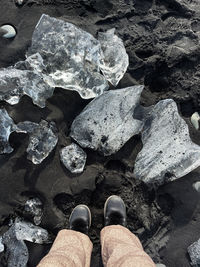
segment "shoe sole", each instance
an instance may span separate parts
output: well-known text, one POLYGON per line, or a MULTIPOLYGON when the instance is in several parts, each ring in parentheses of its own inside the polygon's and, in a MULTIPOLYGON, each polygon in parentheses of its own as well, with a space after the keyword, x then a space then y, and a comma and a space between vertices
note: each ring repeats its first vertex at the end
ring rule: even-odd
POLYGON ((81 205, 77 205, 72 211, 70 215, 69 220, 70 222, 71 217, 73 212, 76 208, 82 206, 80 207, 84 207, 88 210, 89 214, 89 229, 91 225, 91 212, 88 206, 83 204, 79 204, 81 205))
MULTIPOLYGON (((119 196, 115 195, 110 195, 112 196, 108 197, 104 205, 104 219, 105 217, 106 209, 108 201, 113 197, 115 196, 116 197, 121 198, 119 196)), ((126 208, 124 201, 122 200, 125 208, 126 208)))

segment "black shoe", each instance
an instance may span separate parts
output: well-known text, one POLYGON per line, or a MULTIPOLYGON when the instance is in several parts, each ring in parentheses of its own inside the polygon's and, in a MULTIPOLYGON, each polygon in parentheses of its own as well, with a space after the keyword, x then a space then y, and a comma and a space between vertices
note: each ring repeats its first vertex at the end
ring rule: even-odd
POLYGON ((114 195, 111 195, 106 201, 104 207, 104 220, 105 226, 112 225, 121 225, 126 227, 127 222, 126 217, 126 209, 124 201, 118 196, 114 195))
POLYGON ((72 230, 81 232, 85 234, 88 234, 89 229, 91 225, 91 213, 89 208, 85 205, 81 205, 83 204, 76 206, 73 210, 70 216, 69 221, 69 228, 72 230))

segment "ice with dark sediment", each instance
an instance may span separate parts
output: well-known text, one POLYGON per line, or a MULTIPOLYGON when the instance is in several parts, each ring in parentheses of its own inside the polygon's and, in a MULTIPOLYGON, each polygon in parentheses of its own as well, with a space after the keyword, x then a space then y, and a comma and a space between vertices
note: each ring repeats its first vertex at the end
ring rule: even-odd
POLYGON ((135 164, 134 173, 135 177, 143 181, 148 184, 160 185, 166 182, 175 180, 187 174, 199 166, 200 166, 200 147, 191 141, 187 124, 179 115, 176 103, 172 99, 168 99, 159 102, 153 107, 147 116, 142 133, 142 139, 143 147, 137 156, 135 164))
POLYGON ((17 127, 16 126, 14 122, 5 109, 0 109, 0 154, 7 153, 11 153, 13 150, 9 143, 9 137, 11 133, 15 131, 17 127))
POLYGON ((74 143, 73 143, 70 145, 65 147, 60 150, 60 158, 65 167, 72 173, 77 174, 83 172, 86 161, 87 155, 81 147, 74 143))
POLYGON ((129 64, 129 60, 128 55, 125 48, 122 40, 116 35, 115 34, 115 30, 114 28, 104 32, 99 32, 98 35, 98 40, 100 41, 102 50, 104 55, 103 64, 100 64, 100 68, 102 72, 105 77, 112 85, 116 86, 124 75, 126 71, 129 64))
POLYGON ((194 267, 199 267, 200 265, 200 238, 199 240, 195 242, 191 245, 188 247, 188 251, 191 261, 191 265, 194 267))
POLYGON ((29 135, 29 144, 27 150, 28 156, 26 157, 34 163, 34 164, 38 164, 42 162, 51 152, 55 147, 58 141, 57 129, 55 123, 53 122, 48 122, 44 120, 42 120, 39 124, 27 121, 19 123, 17 126, 18 126, 18 131, 26 133, 30 134, 29 135))
POLYGON ((39 225, 41 222, 43 214, 42 203, 40 199, 38 198, 30 198, 32 199, 28 199, 25 204, 24 208, 24 212, 29 215, 33 217, 33 220, 35 225, 39 225))
POLYGON ((29 255, 27 247, 24 241, 27 241, 40 244, 47 243, 51 242, 50 241, 50 240, 48 232, 44 229, 34 225, 28 222, 26 222, 18 218, 17 218, 13 224, 11 226, 8 231, 3 234, 1 238, 2 238, 2 243, 6 248, 5 257, 6 255, 7 261, 7 266, 10 267, 26 267, 29 257, 29 255))
POLYGON ((90 148, 98 151, 102 153, 106 156, 110 155, 116 152, 133 136, 139 133, 142 129, 143 125, 143 121, 135 117, 134 113, 139 106, 140 96, 144 86, 139 85, 116 90, 112 90, 105 92, 100 96, 91 101, 75 119, 72 124, 71 129, 70 136, 79 143, 78 144, 84 148, 90 148))
POLYGON ((75 90, 80 94, 82 98, 93 98, 103 93, 103 91, 108 89, 108 85, 106 80, 102 74, 101 76, 99 66, 102 59, 102 55, 101 46, 98 40, 94 38, 91 34, 79 28, 72 24, 59 19, 54 18, 47 15, 43 14, 35 28, 32 38, 32 44, 28 52, 28 56, 39 52, 43 59, 45 66, 47 66, 50 77, 53 79, 55 86, 70 90, 75 90))
POLYGON ((21 61, 15 64, 15 66, 2 69, 0 69, 0 99, 5 101, 12 105, 17 104, 23 95, 27 95, 32 98, 33 103, 37 105, 42 108, 46 106, 45 105, 46 99, 52 96, 54 91, 54 87, 51 78, 44 73, 46 72, 42 57, 38 53, 29 57, 25 61, 21 61))

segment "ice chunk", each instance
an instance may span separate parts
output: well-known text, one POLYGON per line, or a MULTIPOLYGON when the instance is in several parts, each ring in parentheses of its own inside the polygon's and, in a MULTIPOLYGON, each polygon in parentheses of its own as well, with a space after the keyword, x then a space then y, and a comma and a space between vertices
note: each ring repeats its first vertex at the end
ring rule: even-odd
POLYGON ((26 240, 32 242, 41 244, 45 243, 49 243, 50 241, 48 233, 46 230, 32 224, 28 222, 23 221, 17 218, 7 232, 3 234, 2 239, 2 243, 6 246, 7 266, 10 267, 26 267, 27 265, 28 260, 29 256, 27 247, 23 240, 26 240))
POLYGON ((191 262, 192 260, 191 265, 195 267, 196 267, 200 266, 200 238, 199 240, 195 242, 191 245, 188 248, 188 252, 190 256, 191 262))
POLYGON ((65 147, 60 150, 60 157, 62 162, 69 171, 76 174, 83 172, 83 171, 86 161, 87 156, 83 149, 78 146, 77 144, 73 143, 70 145, 65 147))
POLYGON ((142 139, 143 147, 136 159, 134 171, 134 176, 148 184, 153 184, 157 185, 162 184, 165 182, 171 181, 181 177, 189 173, 200 165, 200 147, 191 141, 187 124, 180 116, 178 112, 176 103, 172 99, 169 99, 158 102, 152 109, 152 111, 147 117, 142 134, 142 139))
POLYGON ((191 122, 197 131, 199 128, 199 123, 200 117, 198 112, 196 112, 192 114, 191 118, 191 122))
POLYGON ((105 155, 110 155, 116 152, 134 135, 138 134, 141 130, 143 125, 142 121, 134 117, 134 112, 139 104, 140 96, 144 86, 133 86, 122 89, 112 90, 104 93, 89 103, 81 113, 81 114, 76 117, 71 126, 71 137, 79 143, 83 147, 87 147, 99 151, 105 155))
POLYGON ((98 36, 98 40, 100 41, 102 50, 104 55, 104 59, 103 64, 100 65, 101 70, 105 77, 109 82, 115 86, 116 86, 124 75, 126 71, 129 64, 129 59, 122 41, 118 36, 113 33, 115 33, 115 29, 113 28, 104 33, 99 31, 98 36))
POLYGON ((4 251, 4 244, 2 242, 2 236, 0 236, 0 253, 4 251))
POLYGON ((27 158, 33 162, 34 164, 38 164, 42 162, 50 153, 53 150, 57 143, 58 139, 56 126, 54 122, 48 122, 44 120, 42 120, 39 124, 30 122, 28 121, 22 122, 17 125, 20 132, 25 132, 29 133, 30 136, 29 143, 27 150, 28 156, 27 158))
POLYGON ((41 57, 38 53, 26 59, 27 60, 16 63, 14 67, 5 68, 0 70, 0 99, 5 101, 12 105, 17 104, 23 95, 27 95, 32 98, 34 104, 35 104, 42 108, 45 107, 45 100, 53 95, 54 87, 51 78, 45 74, 45 68, 41 57), (44 73, 40 72, 43 71, 44 73))
POLYGON ((35 225, 39 225, 41 223, 43 212, 42 207, 42 203, 39 198, 34 198, 27 200, 25 204, 24 210, 25 212, 33 217, 34 223, 35 225))
POLYGON ((102 53, 100 43, 90 34, 78 28, 74 25, 65 21, 51 17, 47 15, 43 14, 35 28, 32 39, 32 45, 28 52, 28 56, 39 52, 44 60, 44 63, 47 67, 48 71, 54 82, 55 86, 70 90, 78 91, 82 98, 92 98, 102 94, 104 90, 108 89, 108 85, 106 79, 99 73, 99 65, 102 60, 102 53))
POLYGON ((200 193, 200 181, 196 181, 198 182, 193 183, 193 187, 196 191, 200 193))
POLYGON ((16 130, 16 126, 11 117, 10 117, 5 109, 0 109, 0 154, 7 153, 11 153, 13 150, 9 143, 9 138, 10 134, 16 130))

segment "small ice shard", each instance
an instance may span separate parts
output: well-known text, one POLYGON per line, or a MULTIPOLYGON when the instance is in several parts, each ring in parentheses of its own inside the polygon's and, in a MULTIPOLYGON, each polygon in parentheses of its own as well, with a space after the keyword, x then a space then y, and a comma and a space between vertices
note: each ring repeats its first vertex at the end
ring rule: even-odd
POLYGON ((196 191, 200 193, 200 181, 196 181, 198 182, 193 183, 193 187, 196 191))
POLYGON ((27 121, 19 123, 17 126, 19 130, 18 131, 27 133, 30 135, 28 148, 27 149, 28 156, 26 157, 30 160, 35 164, 38 164, 42 162, 50 153, 53 150, 57 143, 58 139, 56 126, 54 122, 48 122, 44 120, 43 120, 38 124, 27 121))
POLYGON ((166 182, 175 180, 189 173, 200 165, 200 147, 191 141, 187 124, 179 115, 176 103, 170 99, 169 99, 158 102, 152 109, 146 119, 142 133, 142 139, 143 147, 137 156, 134 171, 134 176, 148 184, 160 185, 166 182))
POLYGON ((32 38, 32 44, 28 52, 28 55, 39 53, 42 57, 44 61, 44 65, 47 67, 49 75, 53 80, 56 87, 61 87, 65 89, 77 91, 82 97, 87 99, 95 97, 102 94, 106 90, 108 89, 108 84, 104 76, 100 74, 99 66, 102 59, 102 52, 100 43, 90 34, 80 29, 74 25, 65 21, 51 17, 47 15, 43 14, 35 28, 32 38))
POLYGON ((35 225, 39 225, 41 223, 43 212, 42 207, 42 203, 39 198, 34 198, 27 200, 25 204, 24 210, 25 212, 33 217, 34 223, 35 225))
POLYGON ((45 70, 41 56, 37 53, 38 54, 33 55, 25 60, 26 61, 21 61, 17 63, 12 67, 0 69, 0 99, 5 101, 12 105, 17 104, 23 95, 27 95, 32 98, 34 104, 35 104, 42 108, 45 107, 45 103, 47 98, 49 98, 53 95, 54 89, 51 78, 46 75, 45 70))
POLYGON ((15 3, 18 5, 23 5, 25 1, 26 0, 15 0, 15 3))
POLYGON ((129 64, 129 60, 128 55, 124 46, 123 42, 118 36, 113 33, 115 33, 115 29, 113 28, 104 33, 105 32, 99 32, 98 35, 98 40, 100 41, 102 50, 104 55, 104 59, 103 64, 100 65, 101 70, 106 79, 113 85, 116 86, 124 75, 126 71, 129 64))
POLYGON ((7 265, 9 267, 26 267, 28 262, 29 256, 28 250, 24 240, 31 242, 38 243, 38 244, 49 243, 50 241, 48 233, 46 230, 32 224, 28 222, 23 221, 17 218, 8 231, 3 234, 2 239, 2 244, 5 245, 6 249, 7 265))
POLYGON ((4 25, 0 27, 0 31, 1 31, 5 32, 2 37, 5 38, 9 39, 10 38, 14 38, 16 36, 16 32, 15 28, 11 25, 7 24, 9 25, 4 25))
POLYGON ((87 156, 83 149, 78 146, 77 144, 73 143, 70 145, 65 147, 60 150, 60 158, 62 162, 69 171, 76 174, 83 172, 86 161, 87 156))
POLYGON ((200 238, 199 240, 195 242, 191 245, 188 247, 188 251, 191 261, 191 265, 195 267, 199 267, 200 265, 200 238))
POLYGON ((71 127, 71 137, 79 143, 81 147, 97 150, 107 156, 116 152, 133 136, 139 133, 143 126, 143 121, 135 118, 134 113, 139 104, 140 96, 144 86, 133 86, 122 89, 112 90, 104 93, 90 102, 80 114, 74 120, 71 127))
POLYGON ((192 114, 191 118, 191 122, 197 131, 199 128, 199 123, 200 117, 198 112, 196 112, 192 114))
POLYGON ((10 117, 5 109, 0 109, 0 154, 7 153, 11 153, 13 150, 9 143, 9 137, 11 133, 15 131, 17 127, 16 126, 11 117, 10 117))
POLYGON ((0 253, 4 251, 4 244, 2 242, 2 236, 0 236, 0 253))

